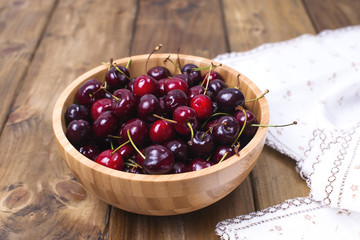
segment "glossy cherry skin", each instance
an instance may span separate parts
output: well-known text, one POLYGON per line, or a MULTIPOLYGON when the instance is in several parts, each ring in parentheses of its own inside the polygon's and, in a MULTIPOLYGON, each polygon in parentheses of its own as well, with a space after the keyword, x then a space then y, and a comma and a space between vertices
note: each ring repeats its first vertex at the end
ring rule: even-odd
POLYGON ((151 94, 146 94, 140 98, 139 103, 137 107, 137 113, 139 118, 143 120, 148 122, 152 122, 156 120, 158 118, 154 117, 154 113, 155 114, 160 116, 162 113, 160 103, 158 99, 158 98, 151 94))
POLYGON ((189 155, 190 155, 188 144, 183 141, 184 140, 178 139, 174 139, 165 143, 164 146, 168 148, 174 155, 176 161, 178 161, 185 162, 185 163, 190 161, 189 155))
POLYGON ((207 158, 212 152, 214 148, 214 139, 210 133, 206 133, 202 131, 196 131, 193 138, 189 143, 189 146, 192 157, 207 158))
POLYGON ((118 126, 118 120, 114 112, 112 111, 105 111, 95 120, 92 126, 93 131, 97 137, 102 138, 104 138, 108 136, 108 135, 112 135, 117 128, 118 126))
POLYGON ((102 114, 100 113, 102 113, 106 111, 111 110, 111 99, 105 98, 104 98, 96 100, 91 106, 91 110, 90 108, 92 119, 95 120, 102 114))
POLYGON ((159 89, 159 97, 162 97, 166 95, 165 86, 165 81, 168 79, 160 79, 159 81, 158 79, 159 89))
POLYGON ((208 91, 208 94, 213 101, 216 101, 216 97, 219 91, 221 91, 223 89, 227 88, 227 86, 225 82, 221 80, 217 79, 216 79, 214 80, 213 80, 209 83, 207 91, 208 91))
POLYGON ((140 98, 146 94, 151 94, 157 96, 158 96, 160 92, 159 88, 159 84, 157 80, 156 80, 150 76, 146 75, 141 75, 135 79, 133 86, 133 91, 135 95, 139 98, 140 98))
POLYGON ((105 80, 110 88, 112 89, 116 89, 123 88, 129 83, 130 75, 128 69, 122 66, 118 65, 117 68, 121 71, 119 71, 114 67, 110 68, 106 74, 105 76, 105 80))
POLYGON ((195 110, 189 107, 185 106, 180 106, 175 109, 173 113, 173 117, 172 119, 178 123, 175 124, 175 128, 176 132, 182 135, 188 135, 192 132, 191 131, 189 127, 188 124, 189 122, 194 132, 198 127, 199 123, 198 122, 197 115, 195 110))
POLYGON ((189 90, 188 95, 189 99, 191 99, 195 96, 198 95, 203 94, 205 93, 205 89, 204 87, 200 85, 198 85, 191 87, 189 90))
POLYGON ((223 160, 223 161, 234 155, 235 153, 234 149, 229 146, 220 146, 216 148, 213 154, 213 162, 216 164, 220 162, 220 161, 226 153, 227 153, 226 157, 223 160))
POLYGON ((102 151, 96 159, 96 162, 104 166, 117 170, 122 170, 122 169, 124 165, 124 160, 121 155, 117 152, 113 152, 113 150, 109 149, 109 150, 102 151))
POLYGON ((213 108, 211 99, 206 95, 202 94, 203 95, 197 95, 192 98, 191 98, 189 106, 195 110, 197 114, 199 121, 204 120, 211 116, 213 108))
POLYGON ((124 122, 128 120, 134 116, 136 112, 137 104, 137 100, 134 95, 130 90, 126 89, 118 89, 112 94, 117 98, 112 98, 111 101, 111 108, 114 112, 120 121, 124 122))
POLYGON ((171 90, 178 89, 182 91, 186 94, 187 94, 189 89, 187 83, 183 80, 179 78, 170 78, 165 80, 165 92, 167 93, 171 91, 171 90))
POLYGON ((97 157, 100 153, 100 149, 94 144, 87 144, 83 146, 82 145, 79 149, 79 152, 83 155, 92 160, 95 161, 97 157))
POLYGON ((76 146, 79 146, 84 144, 91 139, 92 135, 92 131, 91 126, 86 120, 78 119, 80 120, 73 120, 68 126, 66 132, 66 136, 67 138, 70 142, 71 143, 76 146))
POLYGON ((90 105, 98 99, 103 98, 104 98, 105 94, 104 90, 100 90, 98 89, 103 88, 103 84, 99 81, 96 79, 90 79, 82 85, 79 88, 77 92, 77 99, 80 105, 90 105))
POLYGON ((149 137, 148 131, 149 132, 147 124, 139 118, 129 120, 122 128, 120 136, 123 142, 127 141, 128 139, 127 131, 129 130, 130 136, 132 140, 138 148, 142 146, 148 141, 149 137))
POLYGON ((197 171, 214 165, 214 163, 200 158, 196 158, 192 160, 189 164, 189 166, 188 166, 190 171, 197 171))
POLYGON ((179 173, 189 172, 189 169, 187 165, 183 162, 175 161, 173 168, 171 172, 172 173, 176 174, 179 173))
POLYGON ((161 144, 164 143, 169 140, 173 139, 176 135, 175 129, 174 128, 174 124, 169 122, 165 120, 159 119, 152 123, 152 124, 149 130, 149 135, 150 139, 153 143, 157 143, 161 144))
POLYGON ((124 158, 122 159, 127 159, 132 157, 132 156, 136 154, 136 150, 132 147, 130 143, 125 145, 124 145, 117 150, 117 152, 124 158))
POLYGON ((171 151, 162 145, 152 145, 144 149, 144 154, 146 157, 143 163, 143 168, 147 173, 154 174, 164 174, 168 173, 172 170, 175 160, 174 156, 171 151))
POLYGON ((71 104, 66 110, 64 116, 66 125, 68 125, 71 121, 80 119, 85 120, 89 122, 91 118, 90 117, 90 111, 88 107, 83 105, 73 104, 71 104))
POLYGON ((182 106, 187 106, 188 104, 188 98, 186 94, 182 91, 177 89, 173 89, 175 90, 171 90, 164 98, 165 108, 168 113, 172 113, 177 107, 182 106))
POLYGON ((217 122, 217 125, 213 128, 213 132, 212 133, 215 139, 218 143, 222 145, 231 144, 235 141, 239 133, 240 129, 240 127, 237 121, 234 117, 230 116, 224 116, 220 118, 219 118, 217 122))
POLYGON ((190 88, 194 85, 192 79, 186 74, 176 74, 178 75, 174 75, 173 78, 179 78, 183 80, 187 83, 188 87, 190 88))
POLYGON ((220 73, 216 71, 213 70, 211 71, 209 76, 206 76, 210 73, 208 72, 204 75, 203 76, 202 81, 202 85, 206 86, 204 85, 208 84, 206 82, 207 79, 209 82, 209 83, 214 80, 216 79, 224 81, 222 80, 224 80, 220 73))
MULTIPOLYGON (((250 111, 249 110, 245 110, 247 118, 247 119, 244 130, 243 129, 242 136, 249 137, 253 137, 255 134, 258 128, 257 126, 252 126, 252 124, 256 124, 258 123, 256 118, 254 114, 250 111)), ((245 116, 243 112, 244 111, 236 111, 234 115, 235 118, 238 122, 240 126, 240 130, 243 126, 245 121, 245 116)))
POLYGON ((199 71, 192 70, 199 67, 194 64, 190 63, 187 63, 189 64, 185 64, 181 69, 181 72, 189 76, 192 82, 192 86, 200 84, 200 83, 202 80, 202 78, 201 71, 197 70, 199 71))
POLYGON ((170 71, 165 67, 161 66, 156 66, 151 68, 150 68, 147 73, 147 74, 156 80, 164 79, 170 77, 171 75, 170 71))
POLYGON ((232 114, 235 112, 236 107, 240 106, 244 106, 245 98, 243 94, 239 89, 233 88, 226 88, 219 91, 216 97, 216 101, 221 109, 225 112, 232 114))

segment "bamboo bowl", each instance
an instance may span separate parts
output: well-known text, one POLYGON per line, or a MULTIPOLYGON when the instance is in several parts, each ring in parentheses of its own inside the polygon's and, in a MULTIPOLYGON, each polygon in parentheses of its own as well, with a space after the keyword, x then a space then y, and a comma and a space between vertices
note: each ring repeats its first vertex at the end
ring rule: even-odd
MULTIPOLYGON (((59 97, 54 108, 52 121, 54 133, 63 158, 73 174, 86 189, 107 203, 124 210, 135 213, 147 215, 173 215, 191 212, 205 207, 223 198, 241 184, 253 168, 263 148, 267 129, 260 127, 252 140, 240 152, 240 156, 234 156, 218 164, 202 170, 179 174, 154 175, 134 174, 110 169, 90 160, 81 154, 70 144, 65 135, 66 128, 64 118, 64 114, 68 106, 75 102, 76 90, 87 80, 93 78, 103 81, 108 67, 103 64, 85 73, 73 81, 63 92, 59 97)), ((215 68, 231 86, 239 86, 247 99, 251 99, 263 94, 254 83, 241 74, 238 82, 238 72, 226 66, 215 68)), ((246 108, 254 112, 260 124, 269 124, 269 111, 266 99, 262 97, 260 100, 247 104, 246 108)), ((131 64, 129 68, 131 76, 138 76, 145 73, 145 63, 148 55, 131 56, 131 64)), ((148 63, 148 68, 159 65, 165 66, 174 74, 175 68, 169 61, 164 64, 163 60, 170 55, 173 60, 177 59, 177 54, 153 54, 148 63)), ((179 55, 181 65, 188 63, 193 63, 201 67, 209 66, 213 60, 187 55, 179 55)), ((114 61, 119 65, 125 66, 129 58, 124 58, 114 61)))

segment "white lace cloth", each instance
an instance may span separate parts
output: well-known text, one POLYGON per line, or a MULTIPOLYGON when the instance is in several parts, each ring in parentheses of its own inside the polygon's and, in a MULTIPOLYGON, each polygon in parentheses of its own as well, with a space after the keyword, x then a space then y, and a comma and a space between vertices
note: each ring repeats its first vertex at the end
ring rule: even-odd
POLYGON ((271 90, 266 96, 270 109, 270 124, 289 123, 296 120, 299 125, 283 128, 269 128, 266 144, 297 161, 297 171, 307 182, 311 190, 310 197, 289 200, 279 205, 248 215, 222 221, 216 226, 216 233, 223 239, 316 239, 320 238, 333 239, 360 239, 360 25, 331 31, 325 31, 317 35, 303 35, 292 40, 273 44, 266 44, 247 52, 218 55, 215 60, 233 68, 250 78, 262 90, 271 90))

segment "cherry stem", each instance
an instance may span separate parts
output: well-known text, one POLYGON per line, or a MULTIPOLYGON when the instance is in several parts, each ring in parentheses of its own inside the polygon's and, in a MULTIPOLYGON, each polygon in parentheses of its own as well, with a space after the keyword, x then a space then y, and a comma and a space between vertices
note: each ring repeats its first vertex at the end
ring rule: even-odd
POLYGON ((153 116, 162 120, 172 123, 177 124, 177 121, 170 119, 165 118, 156 114, 153 114, 153 116))
POLYGON ((219 123, 215 124, 212 126, 206 131, 204 133, 201 138, 202 140, 208 132, 212 133, 213 128, 220 125, 224 125, 228 124, 225 122, 223 123, 219 123))
POLYGON ((161 43, 157 45, 154 49, 149 55, 146 62, 145 69, 145 73, 149 72, 148 71, 148 62, 152 54, 161 49, 163 45, 161 43))
MULTIPOLYGON (((247 121, 247 114, 244 108, 240 107, 242 108, 240 109, 244 114, 245 118, 244 123, 237 137, 231 146, 232 147, 234 146, 239 139, 241 135, 245 128, 247 121)), ((238 108, 240 108, 239 106, 238 108)))
POLYGON ((211 67, 215 68, 219 66, 222 66, 221 62, 219 65, 214 65, 211 61, 211 65, 206 67, 198 68, 191 68, 191 70, 196 71, 206 70, 211 68, 211 67))
MULTIPOLYGON (((110 146, 113 151, 114 149, 113 142, 111 140, 110 142, 110 146)), ((111 155, 113 154, 112 152, 111 155)))
POLYGON ((220 163, 225 159, 229 152, 226 152, 223 156, 219 162, 220 163))
POLYGON ((123 138, 121 136, 109 135, 107 136, 109 137, 118 139, 123 138))
POLYGON ((209 83, 209 78, 212 70, 216 68, 212 66, 214 65, 211 63, 212 64, 209 70, 209 71, 206 76, 204 80, 201 84, 202 87, 204 83, 205 80, 206 82, 206 86, 204 91, 204 95, 208 94, 207 93, 207 91, 209 83))
POLYGON ((261 95, 260 96, 253 99, 247 100, 244 102, 246 103, 250 102, 255 101, 262 98, 268 93, 269 93, 269 90, 267 90, 269 89, 265 90, 265 92, 261 95))
POLYGON ((234 148, 235 154, 238 156, 240 156, 239 151, 240 147, 240 143, 238 141, 238 143, 234 148))
POLYGON ((191 143, 192 141, 194 136, 194 132, 190 122, 186 122, 187 125, 190 129, 190 134, 191 132, 190 138, 191 143))
POLYGON ((288 124, 278 125, 267 125, 255 124, 251 124, 251 126, 264 127, 285 127, 293 125, 297 125, 297 121, 295 121, 293 122, 288 124))
MULTIPOLYGON (((129 143, 130 141, 129 140, 125 142, 116 148, 111 154, 113 154, 117 151, 122 147, 129 143)), ((113 149, 113 148, 112 147, 112 149, 113 149)))
POLYGON ((122 74, 129 80, 130 80, 130 77, 125 74, 124 75, 124 71, 123 73, 117 66, 115 62, 114 65, 113 65, 117 71, 118 71, 122 74))
POLYGON ((144 160, 146 158, 144 154, 137 148, 135 144, 131 138, 130 134, 130 130, 127 130, 127 132, 128 138, 130 142, 134 148, 139 154, 144 160))
POLYGON ((179 66, 173 62, 170 58, 170 54, 164 61, 165 64, 167 61, 168 61, 174 65, 176 69, 179 73, 180 74, 181 74, 181 70, 179 66))
POLYGON ((127 160, 131 163, 129 164, 128 164, 129 166, 138 167, 142 169, 142 166, 133 160, 131 159, 127 160), (129 165, 131 164, 133 165, 129 165))
POLYGON ((131 62, 131 58, 130 57, 126 65, 127 70, 128 69, 130 65, 131 62))
POLYGON ((230 116, 231 115, 227 113, 223 113, 220 112, 216 113, 210 116, 203 124, 201 128, 202 130, 209 121, 212 117, 220 115, 226 115, 230 116))

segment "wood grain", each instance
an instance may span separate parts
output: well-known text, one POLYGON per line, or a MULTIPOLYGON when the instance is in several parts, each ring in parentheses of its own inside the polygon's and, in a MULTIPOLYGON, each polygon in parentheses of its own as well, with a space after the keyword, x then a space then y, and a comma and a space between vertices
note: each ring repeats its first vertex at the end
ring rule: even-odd
POLYGON ((0 2, 0 80, 0 133, 4 124, 20 86, 39 43, 41 40, 43 31, 56 3, 56 0, 42 1, 33 1, 27 0, 21 1, 5 0, 0 2))
POLYGON ((30 65, 12 112, 3 131, 3 136, 0 140, 0 179, 2 187, 0 193, 0 239, 93 239, 104 238, 107 234, 108 212, 108 206, 90 193, 86 192, 82 186, 74 179, 60 155, 51 128, 51 119, 52 111, 56 98, 69 82, 81 73, 107 59, 116 55, 128 55, 132 35, 124 35, 119 28, 132 32, 134 17, 135 5, 134 1, 127 1, 121 4, 116 1, 87 1, 60 1, 53 14, 36 53, 30 65))

